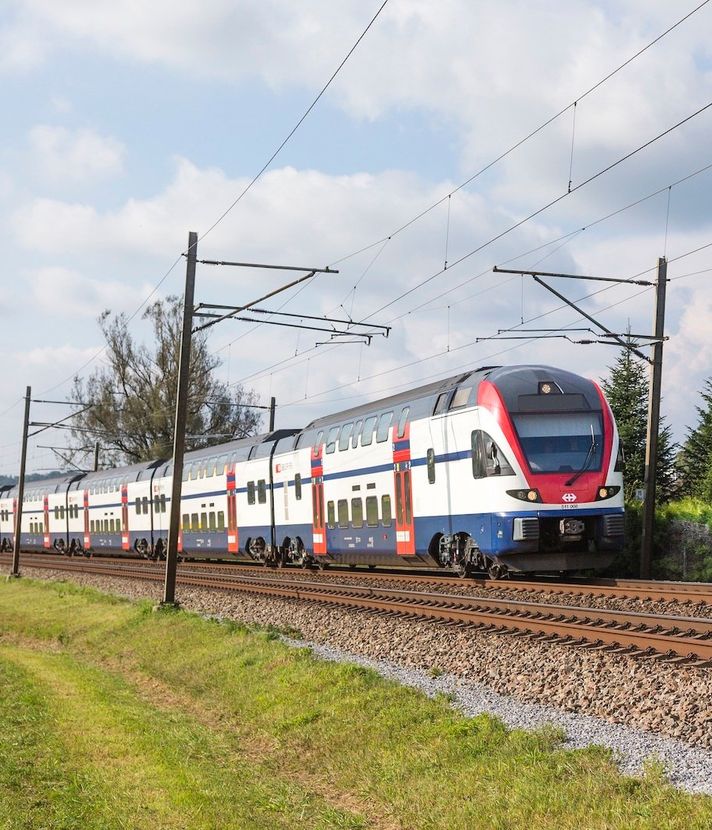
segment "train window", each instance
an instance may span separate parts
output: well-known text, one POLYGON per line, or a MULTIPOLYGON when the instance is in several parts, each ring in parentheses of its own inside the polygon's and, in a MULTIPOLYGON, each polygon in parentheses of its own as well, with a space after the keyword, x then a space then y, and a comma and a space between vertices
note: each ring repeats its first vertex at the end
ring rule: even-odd
POLYGON ((61 505, 60 508, 60 520, 64 520, 65 518, 65 509, 64 505, 61 505))
POLYGON ((411 489, 411 472, 407 469, 404 473, 403 477, 405 496, 405 520, 406 524, 410 525, 412 521, 412 512, 411 489))
POLYGON ((90 523, 90 532, 93 533, 95 532, 95 520, 91 520, 90 523))
POLYGON ((353 498, 351 501, 352 527, 359 528, 363 527, 363 504, 361 498, 353 498))
POLYGON ((480 430, 475 430, 471 433, 472 465, 473 477, 477 479, 482 478, 486 476, 486 471, 482 438, 482 434, 480 430))
POLYGON ((433 414, 436 415, 441 413, 445 411, 447 405, 447 401, 449 392, 443 392, 437 398, 433 414))
POLYGON ((314 446, 316 448, 320 447, 323 442, 324 432, 322 429, 318 434, 316 438, 316 440, 314 446))
POLYGON ((450 403, 449 410, 466 407, 472 390, 472 386, 468 386, 464 387, 459 387, 455 392, 450 403))
POLYGON ((44 534, 44 525, 43 521, 40 521, 38 524, 38 532, 42 534, 43 532, 44 534))
POLYGON ((188 513, 182 515, 182 529, 185 533, 190 530, 190 517, 188 513))
POLYGON ((200 530, 199 523, 199 518, 197 513, 191 513, 191 531, 196 532, 200 530))
POLYGON ((362 420, 358 420, 355 425, 352 435, 352 441, 351 446, 355 449, 358 445, 359 437, 361 433, 363 423, 362 420))
POLYGON ((339 528, 346 528, 349 526, 348 507, 348 501, 345 499, 341 499, 337 501, 338 523, 339 528))
POLYGON ((225 515, 223 511, 217 511, 217 528, 220 532, 225 530, 225 515))
POLYGON ((397 436, 398 438, 402 438, 405 434, 406 424, 408 419, 409 411, 409 407, 405 406, 401 411, 398 423, 397 436))
POLYGON ((335 511, 335 506, 333 501, 327 501, 327 524, 329 528, 336 528, 335 511))
POLYGON ((375 496, 370 496, 366 498, 366 519, 368 527, 373 527, 378 526, 378 498, 375 496))
POLYGON ((302 499, 302 479, 301 474, 297 473, 294 480, 295 492, 295 497, 298 501, 302 499))
POLYGON ((247 496, 248 504, 252 505, 255 504, 255 482, 250 480, 247 484, 247 496))
POLYGON ((208 529, 208 515, 205 511, 200 514, 200 531, 204 531, 208 529))
POLYGON ((162 513, 166 513, 167 507, 167 498, 165 494, 160 495, 161 507, 161 511, 162 513))
POLYGON ((435 483, 436 474, 435 469, 435 454, 433 448, 429 448, 427 451, 427 468, 428 482, 431 484, 435 483))
POLYGON ((158 513, 159 511, 159 496, 154 494, 153 499, 153 507, 154 513, 158 513))
POLYGON ((266 480, 262 479, 257 481, 257 488, 258 502, 262 504, 266 502, 266 480))
POLYGON ((370 416, 365 419, 362 431, 361 440, 361 445, 366 446, 371 445, 373 438, 373 433, 377 420, 377 416, 370 416))
POLYGON ((330 454, 334 452, 336 447, 336 443, 340 428, 339 426, 335 426, 337 427, 332 427, 329 431, 326 444, 326 452, 330 454))
POLYGON ((190 472, 191 466, 189 463, 185 463, 183 469, 182 476, 182 480, 187 482, 190 478, 190 472))
POLYGON ((397 525, 402 526, 404 522, 403 497, 402 488, 401 484, 397 480, 395 489, 396 505, 396 513, 397 525))
POLYGON ((56 506, 54 508, 54 516, 55 520, 59 520, 59 508, 60 507, 56 506))
POLYGON ((482 434, 484 445, 486 471, 488 476, 498 475, 505 476, 514 475, 514 471, 507 459, 492 438, 484 431, 482 434))
POLYGON ((625 453, 624 448, 622 442, 619 442, 619 445, 615 463, 614 472, 623 472, 625 463, 625 453))
POLYGON ((142 511, 144 515, 148 514, 149 512, 149 506, 148 501, 149 503, 148 497, 144 496, 142 499, 142 511))
POLYGON ((390 428, 393 418, 393 411, 382 414, 379 419, 376 438, 377 442, 383 442, 388 440, 390 432, 390 428))
POLYGON ((340 435, 339 440, 339 451, 343 451, 349 449, 349 443, 353 428, 353 422, 350 422, 343 425, 340 435))
POLYGON ((140 498, 137 497, 135 500, 135 511, 136 515, 139 515, 141 511, 140 498))
POLYGON ((208 529, 211 531, 215 531, 217 526, 216 523, 216 517, 215 512, 211 511, 208 515, 208 529))
POLYGON ((473 474, 476 479, 487 476, 507 476, 514 475, 513 469, 502 452, 488 433, 476 429, 472 434, 473 474))

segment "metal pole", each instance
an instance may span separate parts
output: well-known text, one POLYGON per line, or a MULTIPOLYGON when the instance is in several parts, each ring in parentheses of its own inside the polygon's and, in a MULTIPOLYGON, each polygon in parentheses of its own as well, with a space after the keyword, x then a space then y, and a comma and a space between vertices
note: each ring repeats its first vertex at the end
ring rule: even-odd
POLYGON ((163 605, 177 605, 175 598, 175 591, 182 483, 188 399, 192 325, 197 252, 198 234, 190 231, 188 245, 183 320, 180 351, 175 422, 174 430, 173 463, 170 515, 165 575, 163 605))
POLYGON ((275 425, 276 398, 271 396, 270 403, 269 428, 270 433, 274 431, 275 425))
POLYGON ((99 467, 99 457, 100 443, 96 441, 94 452, 94 472, 98 471, 99 467))
POLYGON ((658 274, 656 283, 655 334, 656 341, 652 347, 652 362, 650 375, 646 447, 643 516, 640 561, 640 574, 642 578, 650 578, 651 568, 656 500, 656 474, 658 463, 658 443, 660 412, 663 348, 667 271, 667 261, 664 257, 658 259, 658 274))
POLYGON ((12 568, 10 577, 19 577, 19 571, 21 536, 21 529, 24 493, 27 448, 29 421, 31 393, 31 387, 27 386, 26 391, 20 466, 18 485, 17 508, 15 515, 15 522, 14 535, 12 568))

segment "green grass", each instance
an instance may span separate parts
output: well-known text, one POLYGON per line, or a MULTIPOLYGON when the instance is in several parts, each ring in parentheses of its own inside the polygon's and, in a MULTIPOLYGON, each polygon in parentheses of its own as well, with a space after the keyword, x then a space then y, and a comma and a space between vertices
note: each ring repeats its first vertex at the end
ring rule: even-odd
POLYGON ((319 662, 308 649, 288 649, 269 632, 206 620, 184 612, 152 612, 149 605, 131 603, 72 586, 19 580, 0 584, 0 828, 152 828, 359 828, 538 828, 657 828, 712 828, 712 800, 680 793, 664 783, 654 759, 644 780, 620 776, 605 750, 563 751, 556 730, 508 731, 493 717, 464 718, 451 710, 444 696, 432 701, 360 667, 319 662))

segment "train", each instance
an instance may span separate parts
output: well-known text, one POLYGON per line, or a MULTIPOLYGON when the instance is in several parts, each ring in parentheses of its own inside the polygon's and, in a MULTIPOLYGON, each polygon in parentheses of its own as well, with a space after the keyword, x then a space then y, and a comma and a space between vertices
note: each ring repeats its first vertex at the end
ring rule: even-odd
MULTIPOLYGON (((486 366, 312 421, 302 429, 283 429, 186 453, 183 472, 178 550, 184 559, 232 559, 278 566, 326 567, 332 564, 440 568, 466 576, 480 571, 498 579, 512 573, 555 573, 607 567, 624 543, 622 452, 613 413, 597 383, 566 370, 540 365, 486 366)), ((25 489, 22 513, 21 550, 64 554, 161 557, 166 555, 173 466, 163 459, 112 469, 62 476, 31 483, 25 489)), ((0 548, 11 551, 17 510, 17 487, 0 487, 0 548)))

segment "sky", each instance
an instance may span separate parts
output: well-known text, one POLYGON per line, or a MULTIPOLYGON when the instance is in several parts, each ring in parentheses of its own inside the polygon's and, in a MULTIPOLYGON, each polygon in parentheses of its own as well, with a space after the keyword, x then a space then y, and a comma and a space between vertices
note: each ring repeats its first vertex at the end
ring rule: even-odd
MULTIPOLYGON (((482 365, 541 362, 602 379, 620 352, 608 345, 578 345, 561 338, 493 340, 499 329, 578 328, 589 324, 526 276, 493 273, 493 266, 653 281, 660 256, 669 259, 662 410, 679 441, 695 422, 699 393, 712 369, 712 166, 712 106, 676 126, 712 101, 712 1, 594 89, 587 92, 700 4, 651 0, 535 0, 389 0, 333 82, 254 187, 233 204, 309 107, 369 23, 383 1, 174 0, 5 0, 0 6, 0 80, 3 90, 3 140, 0 146, 0 314, 3 322, 0 475, 18 473, 25 387, 39 400, 65 400, 75 375, 86 377, 104 363, 98 317, 106 309, 132 316, 131 333, 146 339, 145 303, 183 292, 188 232, 199 233, 198 258, 339 269, 285 293, 265 307, 392 326, 389 338, 375 337, 370 346, 321 344, 312 332, 226 321, 212 328, 209 341, 223 380, 253 389, 263 404, 277 398, 277 427, 301 427, 314 418, 482 365)), ((652 332, 655 293, 650 287, 557 279, 550 282, 614 332, 652 332)), ((289 280, 285 272, 198 266, 195 301, 243 305, 289 280)), ((30 442, 28 472, 57 467, 55 454, 41 446, 63 446, 64 434, 55 429, 30 442)), ((66 415, 66 407, 33 403, 32 420, 45 421, 66 415)))

